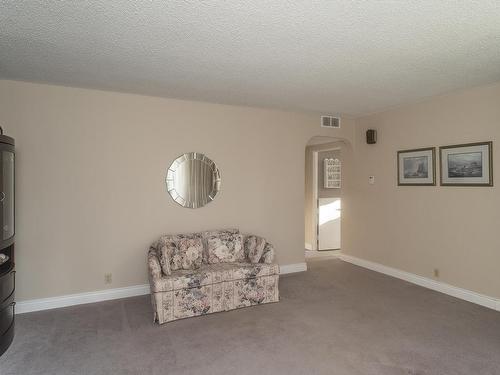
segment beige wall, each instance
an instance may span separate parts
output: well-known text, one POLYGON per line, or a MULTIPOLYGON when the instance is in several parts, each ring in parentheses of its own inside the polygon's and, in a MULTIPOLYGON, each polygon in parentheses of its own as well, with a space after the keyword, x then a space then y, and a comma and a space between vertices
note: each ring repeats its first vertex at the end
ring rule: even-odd
POLYGON ((356 152, 354 158, 353 180, 343 207, 343 251, 348 254, 427 277, 433 277, 433 268, 440 269, 440 281, 495 297, 500 297, 500 242, 498 233, 500 222, 500 111, 500 83, 460 92, 427 100, 423 102, 358 119, 356 128, 356 152), (494 144, 494 173, 496 180, 496 187, 397 187, 396 154, 397 150, 492 140, 494 144), (364 143, 365 132, 369 128, 378 129, 378 142, 375 146, 364 143), (375 185, 368 185, 368 175, 377 176, 375 185))
POLYGON ((316 135, 353 139, 353 121, 343 118, 342 129, 320 129, 318 114, 305 114, 211 104, 8 81, 0 81, 0 122, 6 133, 16 139, 16 229, 17 297, 21 300, 135 285, 146 283, 145 252, 150 243, 163 233, 185 232, 232 226, 264 236, 276 246, 279 264, 304 262, 304 149, 308 140, 316 135), (175 157, 189 151, 204 152, 218 164, 222 175, 222 191, 215 201, 200 209, 193 210, 181 208, 167 194, 164 182, 166 168, 175 157), (113 273, 113 285, 104 285, 104 273, 113 273))
MULTIPOLYGON (((432 278, 433 268, 440 268, 440 281, 500 298, 500 253, 496 234, 500 218, 500 197, 498 188, 442 187, 396 187, 396 151, 401 149, 488 140, 494 141, 495 151, 500 133, 500 84, 468 90, 359 119, 354 133, 353 121, 344 117, 340 130, 320 129, 318 115, 219 105, 45 85, 0 81, 0 123, 9 135, 16 139, 17 180, 16 235, 18 299, 22 300, 134 285, 146 283, 145 252, 148 245, 162 233, 191 231, 237 225, 243 231, 263 235, 276 245, 280 265, 303 262, 304 229, 304 153, 306 142, 314 135, 330 136, 348 140, 349 145, 343 150, 343 205, 342 246, 345 253, 432 278), (183 209, 170 199, 164 187, 165 171, 172 159, 186 151, 202 151, 218 163, 222 173, 222 191, 215 201, 198 210, 183 209), (376 145, 365 145, 364 131, 371 127, 378 129, 379 141, 376 145), (104 285, 104 275, 113 272, 113 285, 104 285), (368 185, 368 175, 376 175, 376 185, 368 185)), ((494 151, 494 174, 500 177, 500 153, 494 151)))

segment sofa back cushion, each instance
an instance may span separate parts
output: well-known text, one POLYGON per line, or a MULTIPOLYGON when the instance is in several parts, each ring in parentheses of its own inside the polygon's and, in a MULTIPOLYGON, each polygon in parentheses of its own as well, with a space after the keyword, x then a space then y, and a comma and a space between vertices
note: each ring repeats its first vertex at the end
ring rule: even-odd
POLYGON ((245 243, 245 254, 248 260, 252 263, 259 263, 260 260, 264 252, 264 249, 266 245, 266 241, 264 238, 257 236, 251 235, 246 238, 245 243))
POLYGON ((161 244, 159 241, 157 251, 162 271, 165 275, 170 275, 172 270, 171 265, 172 256, 176 251, 176 243, 172 241, 163 241, 161 244))
MULTIPOLYGON (((233 235, 239 235, 239 229, 235 228, 228 228, 226 229, 222 229, 206 231, 202 232, 201 235, 203 239, 203 245, 204 249, 203 256, 203 262, 208 264, 212 262, 209 261, 208 239, 211 238, 211 239, 216 238, 220 238, 225 240, 233 235)), ((241 256, 237 256, 238 262, 241 258, 241 262, 244 258, 244 253, 242 252, 241 256)))
POLYGON ((218 233, 220 234, 208 236, 206 239, 206 263, 212 264, 219 263, 227 263, 243 261, 244 257, 243 242, 242 235, 238 233, 218 233))
POLYGON ((225 228, 227 229, 222 229, 207 231, 202 232, 201 235, 204 238, 212 237, 214 236, 218 236, 226 234, 239 234, 239 229, 235 228, 225 228))
POLYGON ((166 275, 170 275, 172 271, 183 269, 193 269, 197 268, 201 265, 203 250, 202 237, 200 233, 192 233, 188 234, 184 234, 166 235, 161 237, 157 244, 157 249, 161 267, 164 274, 166 275))
POLYGON ((260 260, 260 263, 264 263, 269 264, 273 263, 275 255, 275 251, 273 245, 269 243, 266 243, 262 256, 260 260))
POLYGON ((179 240, 178 245, 178 250, 180 253, 182 258, 181 263, 181 268, 187 270, 192 269, 196 269, 200 267, 202 263, 203 249, 203 243, 201 238, 184 238, 179 240))

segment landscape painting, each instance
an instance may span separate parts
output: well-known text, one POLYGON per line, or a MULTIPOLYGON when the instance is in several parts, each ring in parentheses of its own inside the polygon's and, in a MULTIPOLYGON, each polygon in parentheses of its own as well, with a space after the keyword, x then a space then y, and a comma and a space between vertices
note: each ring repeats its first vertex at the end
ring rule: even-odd
POLYGON ((406 185, 410 186, 423 185, 435 185, 435 148, 431 147, 432 148, 425 148, 408 150, 398 151, 398 185, 402 186, 406 185))
POLYGON ((441 185, 456 186, 493 186, 492 149, 492 142, 475 143, 440 147, 441 177, 441 185))
POLYGON ((428 170, 429 160, 428 156, 420 156, 418 157, 403 157, 404 173, 404 178, 428 178, 428 170))
POLYGON ((471 153, 466 153, 448 154, 448 161, 447 159, 448 167, 448 178, 459 177, 482 177, 482 153, 478 152, 473 152, 471 153))

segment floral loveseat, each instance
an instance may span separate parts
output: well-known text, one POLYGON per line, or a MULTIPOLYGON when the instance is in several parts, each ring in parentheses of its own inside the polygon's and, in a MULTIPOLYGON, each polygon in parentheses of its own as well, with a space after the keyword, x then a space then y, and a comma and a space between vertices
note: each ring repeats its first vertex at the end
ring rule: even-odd
POLYGON ((274 262, 274 249, 265 239, 251 235, 242 235, 236 228, 198 233, 169 235, 165 235, 151 245, 148 254, 148 263, 152 302, 154 313, 154 321, 160 324, 179 319, 260 304, 279 301, 278 285, 279 277, 279 266, 274 262))

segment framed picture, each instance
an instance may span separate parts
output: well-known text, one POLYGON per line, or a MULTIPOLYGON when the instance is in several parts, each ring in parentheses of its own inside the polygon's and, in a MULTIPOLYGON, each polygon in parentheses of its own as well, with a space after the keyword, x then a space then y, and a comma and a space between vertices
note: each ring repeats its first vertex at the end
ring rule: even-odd
POLYGON ((435 160, 435 150, 434 146, 429 148, 425 148, 409 150, 398 151, 398 186, 432 186, 436 185, 435 160))
POLYGON ((446 146, 440 147, 441 185, 446 186, 493 186, 493 170, 492 147, 492 142, 480 142, 467 144, 446 146))

